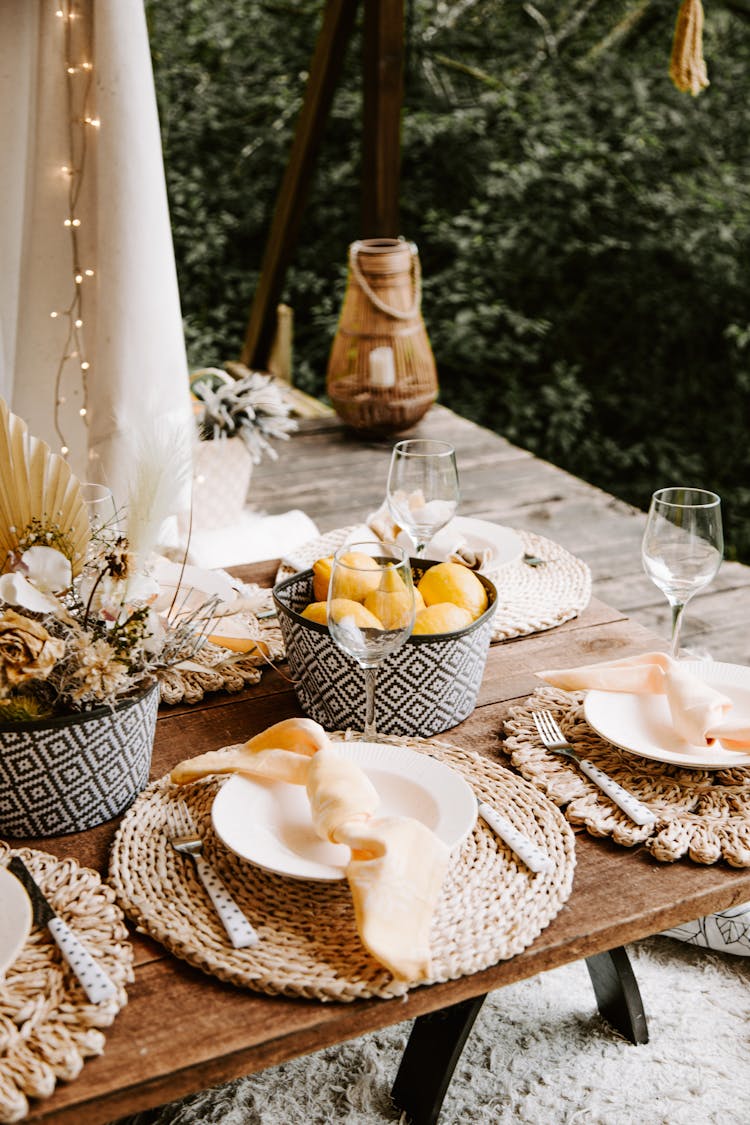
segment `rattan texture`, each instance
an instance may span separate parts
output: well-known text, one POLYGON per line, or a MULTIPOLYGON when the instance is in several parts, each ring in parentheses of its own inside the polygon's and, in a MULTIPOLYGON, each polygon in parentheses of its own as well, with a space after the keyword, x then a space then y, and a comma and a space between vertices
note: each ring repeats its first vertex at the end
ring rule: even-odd
MULTIPOLYGON (((586 608, 591 598, 591 574, 587 564, 553 541, 526 530, 517 531, 522 542, 525 554, 535 565, 523 560, 497 570, 487 569, 486 574, 498 591, 497 608, 493 619, 492 640, 496 642, 547 630, 574 618, 586 608)), ((374 533, 364 524, 335 530, 296 549, 292 559, 283 560, 276 577, 278 581, 312 565, 317 559, 328 556, 344 543, 353 542, 358 538, 371 539, 374 533)))
POLYGON ((564 809, 570 824, 584 827, 594 837, 608 837, 625 848, 643 844, 657 861, 670 862, 686 857, 699 864, 712 864, 722 860, 736 868, 750 867, 750 768, 714 770, 687 769, 644 758, 618 748, 602 739, 587 723, 583 710, 584 692, 569 693, 547 686, 538 689, 523 705, 512 707, 506 720, 504 749, 519 772, 564 809), (658 816, 654 825, 637 826, 569 760, 542 747, 531 713, 544 707, 553 712, 563 732, 581 756, 587 758, 645 803, 658 816))
MULTIPOLYGON (((193 704, 201 701, 207 693, 216 692, 236 693, 260 681, 265 666, 284 659, 285 653, 282 635, 277 620, 259 620, 252 612, 244 612, 237 617, 250 628, 251 634, 263 647, 264 651, 254 650, 244 654, 207 642, 195 653, 190 653, 186 660, 186 667, 174 666, 158 671, 162 703, 174 704, 181 703, 193 704)), ((258 610, 272 607, 270 591, 255 584, 242 584, 238 591, 243 597, 258 601, 258 610)))
MULTIPOLYGON (((347 881, 323 883, 292 879, 268 873, 236 857, 223 846, 211 829, 211 804, 224 779, 215 776, 187 786, 174 787, 166 777, 150 785, 123 819, 112 849, 109 875, 123 909, 140 928, 187 962, 223 980, 261 992, 333 1001, 402 996, 410 986, 396 980, 360 945, 347 881), (177 854, 167 840, 169 805, 175 799, 185 799, 204 841, 204 851, 261 937, 258 945, 245 950, 233 950, 188 857, 177 854)), ((548 852, 555 862, 552 872, 534 875, 480 820, 454 857, 434 919, 432 935, 433 983, 471 974, 523 951, 556 915, 571 892, 575 862, 574 834, 558 809, 535 788, 497 763, 438 740, 382 739, 429 754, 463 774, 479 796, 494 804, 516 827, 548 852)))
POLYGON ((75 859, 60 860, 49 854, 24 848, 14 850, 0 840, 0 863, 6 863, 14 855, 20 856, 41 887, 56 913, 73 929, 118 988, 115 998, 93 1006, 64 960, 47 929, 34 928, 21 953, 0 983, 0 1121, 4 1124, 23 1120, 30 1111, 29 1099, 49 1098, 59 1080, 71 1081, 79 1075, 87 1058, 101 1054, 106 1044, 103 1029, 109 1027, 126 1001, 125 985, 133 980, 133 953, 121 910, 116 904, 114 893, 93 870, 79 866, 75 859))

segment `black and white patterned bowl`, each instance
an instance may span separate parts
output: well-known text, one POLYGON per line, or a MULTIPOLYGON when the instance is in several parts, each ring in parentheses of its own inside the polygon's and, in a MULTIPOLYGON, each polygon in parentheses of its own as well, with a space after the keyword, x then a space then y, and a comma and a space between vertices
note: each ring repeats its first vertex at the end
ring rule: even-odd
POLYGON ((130 805, 148 782, 159 699, 159 686, 155 684, 143 694, 121 701, 114 710, 107 708, 67 715, 54 719, 15 724, 0 724, 0 837, 52 836, 86 830, 114 817, 130 805))
MULTIPOLYGON (((411 636, 402 648, 379 665, 376 695, 376 724, 382 734, 428 737, 457 725, 473 711, 485 667, 497 597, 495 586, 481 574, 476 574, 488 592, 489 606, 481 617, 462 630, 448 634, 411 636)), ((304 619, 300 613, 312 600, 313 570, 302 571, 276 585, 273 594, 297 696, 304 712, 328 730, 364 729, 364 680, 362 668, 335 645, 326 626, 304 619)), ((436 562, 412 559, 415 582, 436 562)))

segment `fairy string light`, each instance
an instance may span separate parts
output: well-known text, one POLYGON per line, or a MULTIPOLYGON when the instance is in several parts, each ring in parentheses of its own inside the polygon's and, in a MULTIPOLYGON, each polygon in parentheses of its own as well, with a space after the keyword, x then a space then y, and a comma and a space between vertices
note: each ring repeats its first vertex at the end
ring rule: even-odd
POLYGON ((69 449, 62 426, 62 407, 65 403, 64 380, 71 364, 75 365, 82 390, 82 404, 78 413, 88 425, 88 396, 91 367, 85 341, 85 291, 87 283, 96 275, 94 269, 82 264, 80 246, 81 217, 78 211, 89 150, 89 139, 92 129, 97 130, 101 123, 91 110, 93 86, 92 39, 90 23, 76 0, 56 0, 56 17, 61 25, 66 92, 68 161, 59 170, 67 182, 67 215, 63 223, 69 236, 72 287, 70 300, 66 307, 50 311, 50 318, 65 321, 65 338, 55 380, 54 426, 61 444, 61 454, 68 455, 69 449))

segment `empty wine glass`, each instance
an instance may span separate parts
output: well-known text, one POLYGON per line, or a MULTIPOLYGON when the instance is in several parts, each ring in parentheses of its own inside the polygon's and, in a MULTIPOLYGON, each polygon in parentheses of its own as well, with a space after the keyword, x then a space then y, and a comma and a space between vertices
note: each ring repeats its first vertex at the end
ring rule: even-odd
POLYGON ((713 492, 698 488, 671 487, 659 489, 653 494, 642 544, 642 560, 647 575, 666 596, 672 610, 671 655, 676 658, 679 647, 679 636, 684 608, 693 595, 712 581, 720 566, 723 554, 723 539, 720 497, 713 492))
POLYGON ((422 555, 425 547, 432 537, 453 518, 457 508, 459 497, 458 473, 454 448, 447 442, 428 439, 409 439, 397 443, 393 448, 387 486, 387 503, 392 517, 399 525, 410 533, 416 542, 416 556, 422 555))
POLYGON ((81 496, 86 506, 92 535, 96 535, 104 529, 115 529, 117 522, 117 513, 113 494, 110 488, 102 484, 90 482, 81 482, 80 487, 81 496))
POLYGON ((345 545, 339 548, 334 555, 328 593, 328 623, 330 635, 336 644, 364 669, 366 696, 363 740, 372 741, 376 738, 375 696, 378 667, 387 656, 401 648, 411 634, 415 612, 411 567, 407 551, 394 544, 368 541, 345 545))

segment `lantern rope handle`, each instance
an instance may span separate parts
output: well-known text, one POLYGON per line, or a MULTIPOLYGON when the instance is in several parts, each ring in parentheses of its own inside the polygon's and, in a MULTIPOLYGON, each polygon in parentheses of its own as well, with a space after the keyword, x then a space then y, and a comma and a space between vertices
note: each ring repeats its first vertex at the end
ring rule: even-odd
POLYGON ((421 270, 416 245, 411 242, 407 244, 411 254, 411 269, 414 298, 411 308, 407 310, 395 309, 380 299, 372 289, 362 273, 357 259, 362 242, 357 241, 350 246, 350 265, 354 278, 361 289, 378 310, 395 319, 402 320, 408 320, 418 315, 421 303, 421 270))

